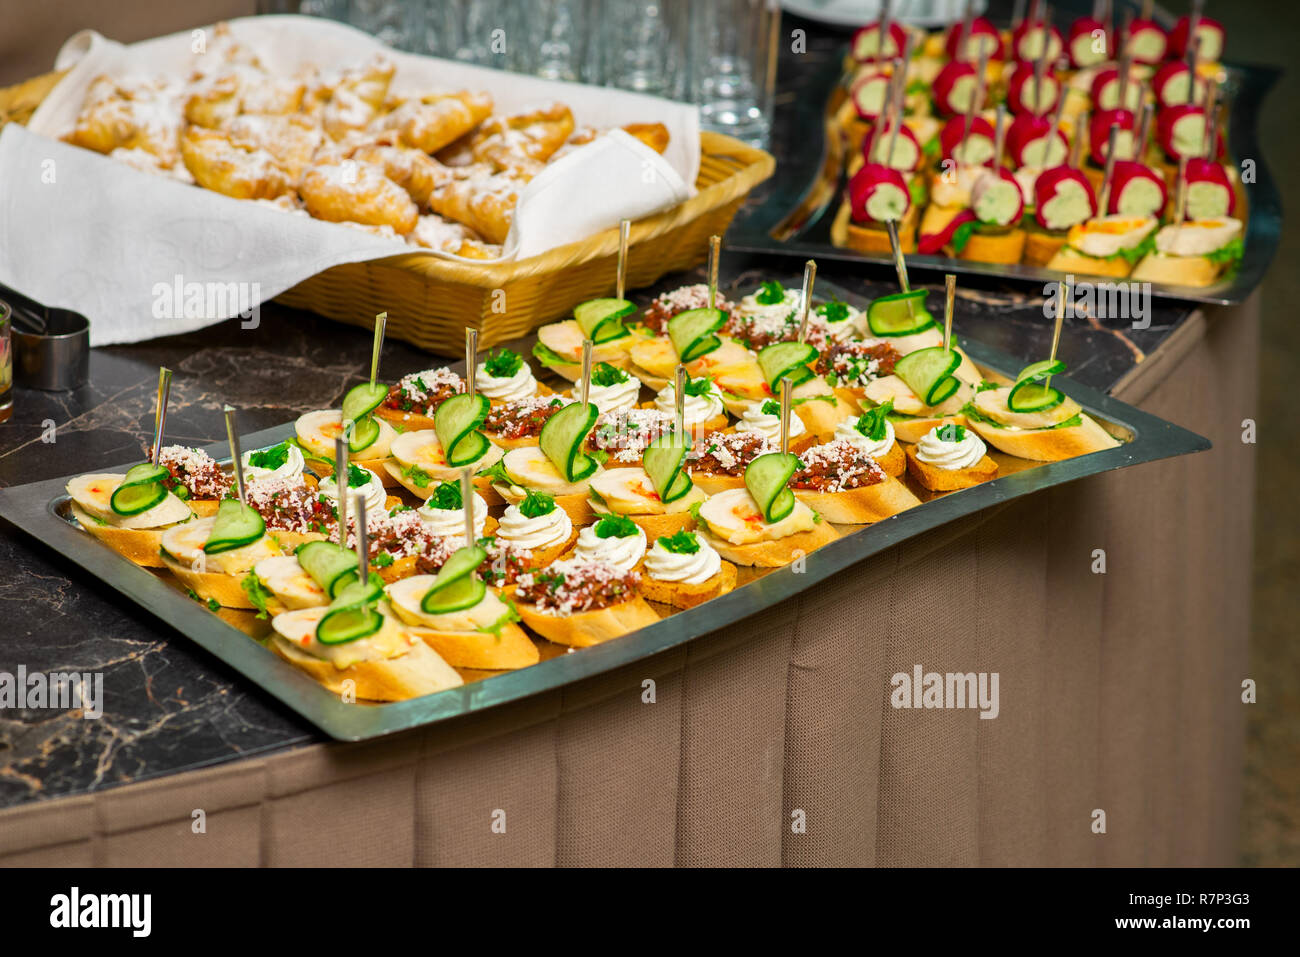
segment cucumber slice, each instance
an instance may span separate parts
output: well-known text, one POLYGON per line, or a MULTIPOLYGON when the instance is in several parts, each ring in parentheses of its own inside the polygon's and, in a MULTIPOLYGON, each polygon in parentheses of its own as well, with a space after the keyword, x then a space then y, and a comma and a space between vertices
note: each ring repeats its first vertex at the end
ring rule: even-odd
POLYGON ((126 474, 123 481, 114 491, 110 499, 110 506, 113 512, 120 515, 127 516, 139 514, 158 504, 166 498, 167 490, 161 481, 171 474, 164 468, 147 463, 131 467, 126 474))
POLYGON ((693 482, 682 468, 689 446, 685 438, 673 433, 666 433, 658 437, 647 446, 643 454, 643 465, 663 503, 669 503, 685 496, 693 488, 693 482))
POLYGON ((635 305, 628 300, 615 298, 602 298, 581 303, 574 308, 574 317, 585 336, 597 344, 624 337, 630 334, 623 324, 622 320, 636 311, 635 305))
POLYGON ((908 353, 895 363, 895 374, 927 405, 937 405, 955 393, 960 386, 960 382, 952 374, 961 365, 961 356, 954 350, 946 350, 941 347, 929 347, 908 353))
POLYGON ((371 415, 357 420, 353 420, 353 427, 351 431, 349 442, 349 450, 353 453, 358 453, 368 448, 376 442, 380 434, 380 425, 371 415))
POLYGON ((806 365, 818 356, 818 352, 811 344, 796 342, 778 342, 767 346, 758 353, 758 362, 767 383, 774 394, 779 395, 780 379, 787 376, 791 379, 792 386, 797 386, 813 378, 813 372, 806 365))
POLYGON ((870 303, 867 312, 868 325, 873 335, 880 337, 909 335, 921 332, 935 325, 935 320, 925 307, 927 292, 923 289, 880 297, 870 303))
POLYGON ((669 337, 682 362, 688 363, 719 348, 722 340, 715 334, 727 321, 727 314, 719 309, 698 308, 681 312, 669 320, 667 324, 669 337))
POLYGON ((480 394, 472 396, 461 394, 453 396, 441 404, 435 412, 435 431, 449 465, 455 467, 469 464, 480 458, 487 450, 488 443, 486 437, 476 431, 485 419, 490 407, 490 399, 480 394))
POLYGON ((384 583, 381 577, 375 574, 371 573, 366 585, 361 585, 356 579, 355 569, 352 574, 352 580, 343 585, 337 592, 331 604, 338 607, 368 605, 373 603, 383 596, 384 583))
POLYGON ((388 386, 377 382, 373 384, 366 382, 353 387, 344 397, 341 408, 343 420, 358 422, 382 404, 388 393, 388 386))
POLYGON ((363 603, 343 606, 332 609, 323 616, 317 626, 316 637, 322 645, 338 645, 358 640, 376 634, 383 626, 383 616, 375 609, 363 603))
POLYGON ((1007 399, 1007 408, 1013 412, 1037 412, 1049 410, 1058 406, 1064 401, 1064 395, 1060 391, 1037 380, 1027 379, 1019 382, 1013 387, 1007 399))
POLYGON ((800 464, 798 457, 792 453, 775 452, 757 456, 745 470, 744 479, 746 487, 758 504, 766 522, 776 523, 788 516, 794 509, 796 498, 787 483, 800 464))
POLYGON ((575 402, 564 407, 550 417, 543 426, 539 436, 539 447, 569 484, 584 480, 594 473, 598 467, 598 462, 581 450, 588 434, 594 426, 599 413, 595 405, 589 402, 585 405, 575 402))
POLYGON ((476 573, 478 568, 487 559, 487 552, 478 545, 463 547, 454 553, 439 571, 428 591, 422 598, 421 607, 424 612, 431 614, 443 614, 470 608, 481 602, 486 592, 486 584, 476 573))
POLYGON ((215 554, 228 551, 251 544, 259 540, 265 532, 265 524, 263 518, 256 510, 233 499, 224 499, 219 504, 213 528, 203 548, 206 554, 215 554))
POLYGON ((1055 360, 1043 360, 1026 366, 1019 374, 1017 378, 1017 383, 1028 380, 1038 381, 1050 376, 1065 372, 1066 366, 1062 360, 1055 360))
POLYGON ((356 580, 357 558, 355 552, 331 542, 321 541, 310 541, 299 546, 295 553, 301 566, 332 599, 347 582, 356 580))

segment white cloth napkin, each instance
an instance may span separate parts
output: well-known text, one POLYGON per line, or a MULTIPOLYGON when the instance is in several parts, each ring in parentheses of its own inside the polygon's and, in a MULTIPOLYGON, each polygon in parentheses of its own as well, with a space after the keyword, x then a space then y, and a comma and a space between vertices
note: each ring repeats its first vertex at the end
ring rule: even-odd
MULTIPOLYGON (((72 70, 40 106, 26 130, 11 123, 0 135, 0 281, 39 301, 84 312, 91 320, 91 345, 132 342, 190 331, 239 314, 335 264, 417 253, 453 258, 343 226, 292 215, 135 170, 125 164, 54 140, 73 126, 89 83, 98 75, 188 74, 194 62, 191 32, 124 46, 85 30, 67 42, 55 63, 72 70)), ((556 100, 570 105, 577 124, 606 129, 632 122, 662 122, 670 130, 670 145, 663 156, 618 130, 556 160, 521 192, 506 249, 506 259, 531 257, 617 224, 621 218, 638 219, 678 204, 691 196, 700 161, 697 109, 639 94, 546 80, 388 50, 364 32, 331 21, 298 16, 268 16, 229 21, 234 38, 255 50, 271 73, 290 74, 310 63, 330 69, 359 64, 381 50, 396 63, 393 93, 440 88, 486 90, 493 95, 496 113, 511 113, 556 100)))

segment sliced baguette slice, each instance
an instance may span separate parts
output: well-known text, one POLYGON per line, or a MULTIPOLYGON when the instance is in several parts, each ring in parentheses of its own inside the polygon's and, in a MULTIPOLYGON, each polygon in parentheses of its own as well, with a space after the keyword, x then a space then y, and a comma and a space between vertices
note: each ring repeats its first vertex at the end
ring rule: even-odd
POLYGON ((782 567, 838 538, 838 533, 824 520, 815 524, 811 530, 794 534, 778 540, 770 540, 742 545, 734 545, 712 535, 702 527, 697 533, 704 539, 725 559, 738 565, 766 567, 782 567))
POLYGON ((1067 245, 1062 247, 1047 264, 1047 268, 1069 273, 1106 276, 1116 278, 1126 278, 1132 270, 1128 262, 1121 256, 1105 259, 1095 258, 1081 253, 1067 245))
POLYGON ((446 662, 454 668, 500 671, 520 669, 538 663, 540 656, 537 646, 517 624, 510 623, 502 627, 499 634, 488 632, 447 632, 419 626, 407 626, 405 630, 421 639, 446 662))
POLYGON ((1013 229, 1003 233, 983 233, 975 230, 957 257, 963 260, 1000 264, 1019 264, 1022 258, 1026 242, 1025 230, 1013 229))
POLYGON ((906 457, 897 437, 885 455, 876 459, 877 463, 886 474, 893 478, 899 478, 906 470, 906 457))
POLYGON ((1079 425, 1061 428, 1027 429, 1014 430, 995 427, 986 423, 972 420, 967 424, 990 445, 1007 454, 1020 458, 1036 461, 1058 461, 1106 449, 1118 447, 1120 443, 1085 412, 1079 425))
POLYGON ((698 584, 662 581, 655 579, 646 572, 642 563, 635 569, 641 573, 641 587, 644 597, 648 600, 670 605, 680 609, 688 609, 729 592, 735 588, 738 575, 737 566, 724 560, 717 573, 705 581, 698 584))
POLYGON ((691 477, 696 487, 711 496, 726 490, 745 487, 743 476, 735 476, 703 472, 692 472, 691 477))
POLYGON ((214 600, 224 608, 251 609, 255 607, 242 587, 243 575, 230 575, 218 572, 198 572, 164 554, 161 557, 162 563, 183 586, 192 591, 205 601, 214 600))
POLYGON ((628 601, 597 610, 578 612, 565 616, 545 614, 529 603, 519 602, 516 607, 525 625, 550 641, 574 647, 587 647, 626 635, 658 621, 660 616, 638 595, 628 601))
POLYGON ((1183 285, 1200 287, 1213 285, 1227 268, 1227 263, 1218 264, 1203 256, 1178 256, 1150 253, 1141 260, 1134 269, 1130 278, 1137 281, 1183 285))
MULTIPOLYGON (((384 478, 384 484, 400 486, 421 501, 426 500, 436 491, 437 479, 422 487, 413 480, 403 475, 400 464, 394 459, 386 460, 380 473, 384 478)), ((480 474, 473 477, 472 481, 475 489, 484 499, 489 506, 499 504, 503 501, 496 488, 488 477, 480 474)))
MULTIPOLYGON (((694 529, 695 521, 689 510, 671 513, 659 514, 629 514, 623 515, 644 531, 647 541, 652 543, 659 537, 670 537, 680 531, 694 529)), ((602 508, 599 504, 592 503, 593 520, 597 520, 603 516, 617 514, 602 508)))
POLYGON ((938 468, 917 458, 914 447, 907 447, 906 452, 909 472, 917 482, 932 492, 949 492, 972 487, 995 478, 999 469, 996 461, 986 454, 974 465, 967 468, 954 470, 938 468))
MULTIPOLYGON (((388 469, 390 464, 396 464, 394 459, 389 457, 370 459, 349 459, 350 464, 367 469, 380 477, 381 481, 386 488, 392 488, 402 484, 388 469)), ((307 457, 305 464, 316 476, 321 478, 334 476, 334 466, 321 459, 307 457)))
MULTIPOLYGON (((309 541, 321 541, 327 538, 325 534, 317 532, 301 532, 269 528, 268 526, 267 535, 278 543, 281 549, 288 554, 292 554, 298 546, 309 541)), ((336 540, 334 537, 329 540, 336 540)))
POLYGON ((386 421, 402 432, 429 430, 434 430, 434 417, 415 411, 405 411, 394 409, 381 405, 373 411, 375 416, 386 421))
POLYGON ((901 442, 914 444, 933 429, 942 425, 952 423, 963 425, 967 424, 965 415, 957 413, 940 416, 921 418, 914 417, 890 422, 895 428, 896 444, 901 442))
MULTIPOLYGON (((576 320, 568 319, 542 326, 537 329, 538 341, 557 355, 573 361, 546 366, 569 381, 577 381, 581 374, 581 359, 584 336, 576 320)), ((629 369, 628 350, 637 339, 633 334, 592 347, 592 364, 603 362, 625 370, 629 369)))
POLYGON ((344 669, 337 668, 332 662, 315 657, 296 647, 276 632, 269 643, 273 651, 283 659, 308 674, 333 693, 340 694, 349 689, 346 683, 351 682, 351 690, 359 700, 382 701, 401 701, 430 694, 463 684, 463 678, 422 640, 412 644, 406 654, 393 658, 355 663, 344 669))
POLYGON ((1027 229, 1022 261, 1027 265, 1046 266, 1062 248, 1066 241, 1066 232, 1063 231, 1056 235, 1041 230, 1027 229))
POLYGON ((871 524, 920 504, 920 500, 896 478, 889 478, 882 482, 868 486, 836 492, 820 492, 808 490, 793 489, 797 498, 822 515, 823 519, 835 524, 848 525, 871 524))
POLYGON ((103 543, 139 566, 155 568, 163 567, 163 560, 160 552, 162 536, 166 529, 126 529, 99 523, 74 503, 70 503, 71 514, 87 532, 103 543))

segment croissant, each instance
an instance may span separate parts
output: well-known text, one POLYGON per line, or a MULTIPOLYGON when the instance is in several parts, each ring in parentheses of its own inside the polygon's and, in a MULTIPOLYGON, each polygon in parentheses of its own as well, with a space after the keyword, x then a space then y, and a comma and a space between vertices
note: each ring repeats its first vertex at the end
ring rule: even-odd
POLYGON ((412 200, 420 207, 426 206, 435 187, 450 177, 451 173, 439 162, 420 150, 407 147, 373 142, 357 148, 351 152, 350 158, 358 162, 369 164, 382 168, 386 176, 407 191, 412 200))
POLYGON ((451 143, 476 127, 491 114, 493 102, 489 94, 461 91, 455 93, 426 95, 417 100, 406 100, 384 117, 381 124, 383 128, 396 131, 404 144, 421 150, 426 153, 433 153, 451 143))
POLYGON ((362 67, 345 71, 334 86, 323 85, 317 95, 328 94, 322 113, 324 128, 331 137, 338 139, 350 131, 364 128, 377 116, 386 99, 388 88, 395 71, 394 64, 384 56, 377 56, 362 67))
POLYGON ((224 133, 190 125, 181 136, 180 145, 184 164, 199 185, 231 197, 243 199, 273 199, 293 188, 290 177, 267 151, 233 143, 224 133))
POLYGON ((309 213, 314 217, 335 222, 347 222, 376 227, 388 226, 403 237, 415 228, 419 215, 417 207, 403 188, 385 176, 382 171, 373 165, 348 160, 335 164, 318 164, 308 168, 303 175, 298 189, 309 213))
POLYGON ((526 184, 524 180, 506 173, 493 173, 481 167, 468 174, 460 174, 435 188, 429 200, 430 209, 445 217, 470 227, 491 244, 504 244, 511 225, 518 193, 526 184))
POLYGON ((574 131, 574 121, 571 110, 563 104, 556 103, 528 113, 504 117, 494 117, 486 121, 468 139, 468 151, 474 160, 490 164, 497 171, 533 176, 546 161, 561 147, 574 131))
POLYGON ((85 102, 72 131, 64 138, 70 143, 102 153, 110 153, 116 149, 141 149, 157 157, 162 168, 167 169, 174 165, 178 157, 177 136, 182 123, 169 107, 166 90, 158 85, 144 83, 130 84, 117 82, 106 76, 99 76, 92 81, 85 102))

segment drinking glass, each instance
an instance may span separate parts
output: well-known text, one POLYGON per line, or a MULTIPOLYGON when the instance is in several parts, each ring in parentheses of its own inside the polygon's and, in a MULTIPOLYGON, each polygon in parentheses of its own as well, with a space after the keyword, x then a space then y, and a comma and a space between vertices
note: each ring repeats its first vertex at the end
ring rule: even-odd
POLYGON ((687 86, 686 55, 690 27, 689 0, 608 0, 592 6, 592 25, 599 21, 599 30, 590 30, 594 34, 588 62, 589 81, 648 94, 677 98, 683 95, 687 86))
POLYGON ((756 146, 765 146, 770 132, 777 63, 780 14, 778 0, 711 0, 691 5, 690 54, 690 99, 699 106, 701 125, 706 129, 728 134, 756 146))
POLYGON ((13 357, 11 335, 11 309, 5 302, 0 301, 0 422, 8 421, 12 414, 13 357))

